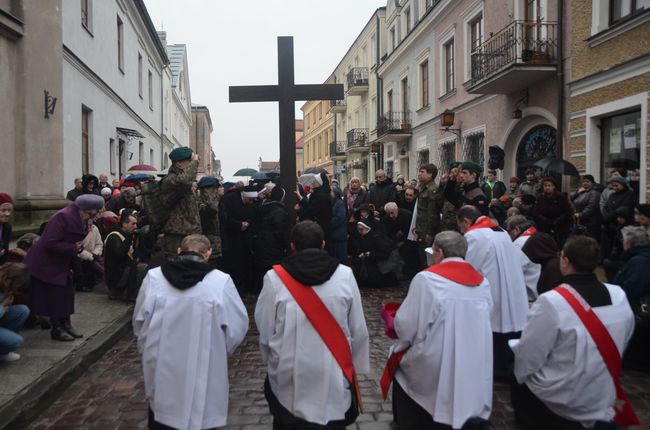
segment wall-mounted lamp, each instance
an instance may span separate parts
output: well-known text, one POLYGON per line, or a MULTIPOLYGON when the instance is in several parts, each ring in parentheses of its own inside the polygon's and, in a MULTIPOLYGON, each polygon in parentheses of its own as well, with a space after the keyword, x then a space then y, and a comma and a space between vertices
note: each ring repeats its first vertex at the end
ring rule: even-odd
POLYGON ((515 109, 512 113, 512 118, 515 119, 521 119, 523 115, 522 111, 520 107, 523 105, 524 106, 528 106, 528 89, 526 88, 524 92, 524 95, 519 99, 515 105, 515 109))
POLYGON ((441 124, 444 128, 439 129, 444 132, 450 132, 454 134, 458 137, 459 141, 461 140, 461 130, 460 126, 457 128, 449 128, 454 125, 455 119, 455 112, 450 110, 451 109, 447 109, 442 113, 441 120, 441 124))
POLYGON ((45 90, 44 91, 44 117, 45 119, 49 119, 50 115, 54 114, 57 98, 55 97, 50 96, 49 92, 45 90))

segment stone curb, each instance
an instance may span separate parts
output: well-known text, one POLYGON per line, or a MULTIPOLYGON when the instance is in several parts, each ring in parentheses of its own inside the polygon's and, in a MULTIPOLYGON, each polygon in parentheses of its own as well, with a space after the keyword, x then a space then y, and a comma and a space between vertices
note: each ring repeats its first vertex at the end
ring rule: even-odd
POLYGON ((51 368, 38 379, 16 395, 12 400, 0 407, 0 429, 23 429, 35 418, 52 404, 63 391, 67 388, 126 334, 130 329, 133 306, 129 306, 125 313, 92 337, 79 348, 51 368))

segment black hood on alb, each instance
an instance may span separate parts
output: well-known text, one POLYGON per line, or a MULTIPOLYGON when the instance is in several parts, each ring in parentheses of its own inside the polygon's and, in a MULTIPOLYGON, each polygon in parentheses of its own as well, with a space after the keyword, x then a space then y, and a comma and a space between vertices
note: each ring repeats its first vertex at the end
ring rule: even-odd
POLYGON ((184 252, 175 259, 171 261, 167 261, 161 265, 161 271, 170 284, 176 288, 181 290, 185 290, 194 286, 198 283, 202 281, 205 276, 213 269, 204 259, 200 254, 192 252, 184 252))
POLYGON ((285 259, 281 264, 284 269, 294 278, 301 283, 310 286, 323 284, 332 276, 338 267, 339 261, 331 256, 324 250, 314 248, 310 248, 296 252, 285 259))

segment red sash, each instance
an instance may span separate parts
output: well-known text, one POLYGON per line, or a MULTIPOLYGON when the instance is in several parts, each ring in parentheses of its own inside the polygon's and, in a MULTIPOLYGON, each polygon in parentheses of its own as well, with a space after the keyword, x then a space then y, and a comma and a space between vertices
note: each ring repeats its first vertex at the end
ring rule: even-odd
POLYGON ((520 236, 521 237, 525 237, 534 235, 537 231, 538 230, 534 227, 529 227, 528 229, 523 232, 520 236))
POLYGON ((586 328, 596 345, 614 381, 617 399, 614 407, 616 414, 614 421, 618 424, 624 426, 635 425, 639 425, 640 421, 635 412, 621 385, 619 380, 622 370, 622 360, 616 345, 606 327, 586 301, 580 295, 576 290, 569 285, 563 284, 553 289, 558 293, 566 300, 576 313, 586 328))
MULTIPOLYGON (((483 275, 476 271, 470 263, 458 261, 448 261, 428 267, 426 270, 457 283, 470 287, 475 287, 480 285, 484 279, 483 275)), ((386 400, 389 389, 400 362, 409 348, 404 350, 390 355, 381 378, 380 383, 383 399, 386 400)))
POLYGON ((345 334, 334 317, 313 289, 298 282, 280 265, 274 265, 273 268, 307 317, 326 345, 339 365, 350 385, 354 400, 359 412, 362 412, 362 403, 360 390, 352 358, 351 349, 345 334))
POLYGON ((465 234, 470 231, 482 228, 491 228, 498 227, 490 218, 486 216, 483 216, 478 218, 478 219, 472 226, 468 228, 465 234))

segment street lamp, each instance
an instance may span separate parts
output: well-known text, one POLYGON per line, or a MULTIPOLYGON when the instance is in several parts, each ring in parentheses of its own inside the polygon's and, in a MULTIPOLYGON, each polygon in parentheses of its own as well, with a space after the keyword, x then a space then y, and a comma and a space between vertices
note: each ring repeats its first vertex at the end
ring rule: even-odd
POLYGON ((454 134, 458 137, 459 141, 461 140, 461 130, 460 126, 457 128, 449 128, 454 125, 455 119, 455 112, 447 108, 442 114, 441 119, 441 124, 444 128, 439 129, 444 132, 450 132, 454 134))

